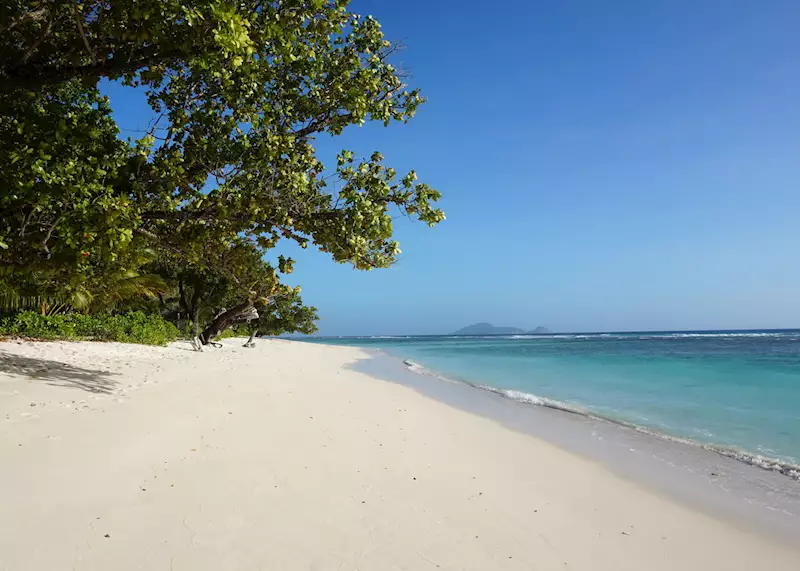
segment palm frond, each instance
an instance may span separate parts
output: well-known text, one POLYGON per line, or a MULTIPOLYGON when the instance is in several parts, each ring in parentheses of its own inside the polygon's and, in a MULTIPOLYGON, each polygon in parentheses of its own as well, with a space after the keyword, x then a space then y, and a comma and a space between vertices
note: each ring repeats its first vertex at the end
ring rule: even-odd
POLYGON ((140 275, 135 272, 130 271, 122 273, 115 279, 106 280, 93 292, 94 296, 89 308, 94 311, 99 311, 113 309, 118 303, 138 297, 152 299, 168 291, 169 287, 160 276, 150 274, 140 275))

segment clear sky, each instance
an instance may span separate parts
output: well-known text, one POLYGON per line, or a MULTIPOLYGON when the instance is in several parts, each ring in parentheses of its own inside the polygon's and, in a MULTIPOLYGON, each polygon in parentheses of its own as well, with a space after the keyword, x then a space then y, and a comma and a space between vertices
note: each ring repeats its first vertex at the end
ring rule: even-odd
MULTIPOLYGON (((395 230, 404 253, 397 266, 387 270, 360 273, 317 252, 283 248, 298 261, 288 282, 302 286, 305 302, 319 307, 321 335, 443 334, 477 321, 531 328, 541 324, 558 331, 723 328, 800 327, 800 34, 800 2, 777 0, 510 0, 491 4, 474 0, 353 0, 352 9, 379 19, 388 38, 408 45, 398 58, 429 101, 408 125, 355 127, 338 138, 318 141, 323 154, 349 148, 364 156, 379 149, 398 171, 416 169, 421 179, 442 191, 447 220, 434 229, 400 219, 395 230)), ((148 114, 139 101, 124 90, 110 88, 113 106, 129 105, 117 118, 122 128, 144 128, 148 114)))

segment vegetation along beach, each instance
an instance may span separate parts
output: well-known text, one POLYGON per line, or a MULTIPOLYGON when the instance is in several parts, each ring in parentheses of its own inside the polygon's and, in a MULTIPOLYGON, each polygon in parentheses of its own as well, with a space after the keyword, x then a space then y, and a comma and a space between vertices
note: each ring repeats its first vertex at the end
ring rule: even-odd
POLYGON ((531 570, 800 570, 800 331, 792 244, 797 244, 797 141, 796 4, 780 0, 770 6, 621 2, 614 6, 513 1, 499 8, 469 1, 319 0, 10 0, 0 13, 0 570, 531 570))

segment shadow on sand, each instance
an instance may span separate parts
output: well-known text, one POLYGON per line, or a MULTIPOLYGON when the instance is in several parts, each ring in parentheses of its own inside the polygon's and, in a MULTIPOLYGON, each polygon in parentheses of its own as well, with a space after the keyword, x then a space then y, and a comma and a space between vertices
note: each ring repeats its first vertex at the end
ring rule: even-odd
POLYGON ((41 381, 54 386, 77 388, 91 393, 110 394, 118 383, 111 378, 115 374, 107 371, 83 368, 56 361, 44 359, 27 357, 11 354, 0 351, 0 373, 4 373, 26 377, 32 380, 41 381))

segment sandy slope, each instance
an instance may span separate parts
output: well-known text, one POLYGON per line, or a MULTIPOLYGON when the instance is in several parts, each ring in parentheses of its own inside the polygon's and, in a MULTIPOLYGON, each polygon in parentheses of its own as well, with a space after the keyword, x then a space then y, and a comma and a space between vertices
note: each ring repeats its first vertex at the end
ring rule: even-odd
POLYGON ((223 348, 196 355, 179 346, 163 349, 114 344, 66 343, 0 343, 0 570, 289 570, 491 569, 680 570, 800 569, 800 553, 769 542, 654 495, 588 461, 483 419, 430 400, 404 387, 379 381, 342 367, 364 356, 359 350, 263 340, 252 351, 233 340, 223 348))

